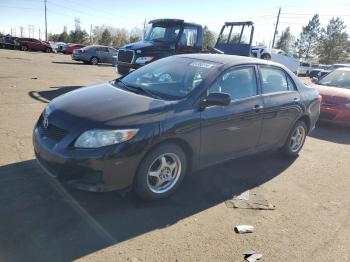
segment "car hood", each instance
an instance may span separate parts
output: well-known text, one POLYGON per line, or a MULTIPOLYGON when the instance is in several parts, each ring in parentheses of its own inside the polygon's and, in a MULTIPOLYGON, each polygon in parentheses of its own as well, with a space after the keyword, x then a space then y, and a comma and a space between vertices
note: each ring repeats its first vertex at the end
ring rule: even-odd
POLYGON ((169 50, 173 49, 175 48, 174 43, 170 42, 166 42, 150 41, 141 41, 129 44, 128 44, 122 47, 122 48, 134 50, 149 51, 156 51, 169 50))
POLYGON ((350 101, 350 89, 334 87, 330 86, 326 86, 314 84, 313 83, 312 87, 316 88, 319 92, 323 98, 327 98, 327 100, 337 100, 337 101, 342 103, 346 103, 350 101))
POLYGON ((144 123, 151 121, 153 117, 158 116, 170 110, 175 102, 160 100, 126 91, 114 86, 110 82, 102 84, 81 88, 68 93, 53 100, 48 107, 49 121, 58 122, 58 126, 69 128, 78 125, 84 128, 85 126, 91 128, 91 126, 95 128, 110 126, 120 126, 144 123))

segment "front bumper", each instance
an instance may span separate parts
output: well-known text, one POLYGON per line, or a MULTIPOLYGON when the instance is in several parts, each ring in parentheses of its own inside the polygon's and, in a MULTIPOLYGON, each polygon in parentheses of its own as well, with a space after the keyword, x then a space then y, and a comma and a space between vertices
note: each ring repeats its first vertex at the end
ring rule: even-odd
POLYGON ((321 110, 320 119, 321 121, 333 123, 339 125, 350 127, 350 109, 335 107, 321 106, 321 110))
POLYGON ((67 183, 76 188, 96 192, 119 190, 124 189, 132 185, 133 180, 138 164, 144 156, 143 151, 138 148, 132 152, 126 150, 123 144, 96 149, 68 149, 64 150, 60 149, 56 146, 51 146, 53 142, 46 138, 41 136, 36 127, 33 134, 33 142, 36 159, 43 170, 51 176, 67 183))

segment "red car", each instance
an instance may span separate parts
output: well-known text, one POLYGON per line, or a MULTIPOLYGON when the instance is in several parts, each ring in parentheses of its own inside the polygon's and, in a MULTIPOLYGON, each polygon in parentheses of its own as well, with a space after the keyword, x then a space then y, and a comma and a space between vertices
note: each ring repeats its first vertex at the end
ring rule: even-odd
POLYGON ((52 52, 52 47, 49 43, 45 42, 32 38, 19 38, 17 39, 16 40, 16 44, 19 46, 20 50, 25 51, 30 50, 37 51, 52 52))
POLYGON ((350 127, 350 68, 340 68, 333 71, 328 74, 317 80, 313 80, 314 86, 319 92, 322 97, 321 110, 320 119, 325 121, 330 122, 341 125, 350 127))
POLYGON ((85 45, 79 44, 70 44, 67 48, 65 52, 67 54, 72 54, 73 52, 73 50, 78 49, 85 47, 85 45))

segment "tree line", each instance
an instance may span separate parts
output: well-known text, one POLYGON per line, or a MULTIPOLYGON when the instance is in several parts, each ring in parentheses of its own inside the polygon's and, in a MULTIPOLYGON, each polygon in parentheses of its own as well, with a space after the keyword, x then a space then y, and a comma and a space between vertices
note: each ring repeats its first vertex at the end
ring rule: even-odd
MULTIPOLYGON (((290 27, 288 27, 282 32, 280 37, 276 44, 275 48, 284 50, 286 52, 296 52, 300 59, 307 60, 318 58, 320 63, 327 64, 346 62, 350 52, 350 46, 349 35, 345 32, 346 27, 345 22, 338 17, 331 19, 325 28, 321 27, 320 22, 319 15, 315 14, 309 21, 307 25, 303 26, 299 37, 295 38, 290 31, 290 27)), ((74 43, 89 44, 98 44, 117 47, 120 47, 128 43, 139 41, 142 39, 143 32, 140 28, 136 28, 129 30, 103 25, 101 26, 95 26, 92 31, 92 40, 85 30, 73 30, 68 33, 64 31, 62 34, 50 34, 48 40, 74 43)), ((203 27, 203 46, 205 50, 206 48, 215 46, 217 35, 206 26, 203 27)))
POLYGON ((349 35, 345 32, 346 27, 345 22, 338 17, 330 20, 326 27, 321 27, 320 22, 319 15, 315 14, 309 21, 307 25, 303 26, 299 36, 295 41, 290 32, 290 28, 288 27, 283 31, 280 38, 276 44, 276 48, 281 49, 287 52, 291 51, 295 51, 300 58, 307 61, 314 58, 318 58, 319 63, 326 64, 343 63, 347 61, 350 51, 350 46, 349 35))

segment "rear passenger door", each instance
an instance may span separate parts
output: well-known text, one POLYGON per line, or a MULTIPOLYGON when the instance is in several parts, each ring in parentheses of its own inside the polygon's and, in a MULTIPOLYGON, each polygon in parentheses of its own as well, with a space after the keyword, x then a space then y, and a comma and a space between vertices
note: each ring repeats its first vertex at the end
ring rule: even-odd
POLYGON ((99 60, 99 62, 103 63, 107 63, 109 54, 108 52, 108 48, 106 47, 98 47, 97 49, 97 53, 99 60))
POLYGON ((273 66, 259 66, 260 80, 264 104, 263 115, 263 124, 261 138, 259 144, 260 147, 268 147, 282 143, 289 132, 290 128, 301 114, 302 110, 300 102, 300 95, 294 82, 287 72, 286 72, 281 68, 273 66))

